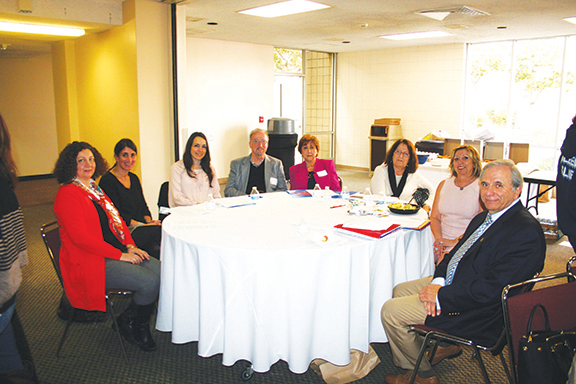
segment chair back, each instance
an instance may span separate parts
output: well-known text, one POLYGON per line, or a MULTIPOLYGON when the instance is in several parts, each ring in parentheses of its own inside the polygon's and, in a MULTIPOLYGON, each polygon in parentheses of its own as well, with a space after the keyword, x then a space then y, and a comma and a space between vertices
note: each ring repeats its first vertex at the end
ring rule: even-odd
POLYGON ((568 277, 569 282, 570 281, 574 281, 574 276, 576 276, 576 255, 574 256, 572 256, 568 261, 566 267, 567 272, 570 272, 572 275, 568 277))
POLYGON ((157 204, 159 209, 159 220, 163 220, 169 214, 161 213, 163 208, 169 208, 168 196, 169 190, 169 182, 165 181, 161 186, 160 188, 158 200, 157 204))
MULTIPOLYGON (((507 286, 502 292, 502 303, 504 312, 508 343, 510 354, 510 361, 513 368, 517 365, 519 341, 526 332, 527 325, 531 310, 537 304, 542 304, 546 308, 550 321, 551 330, 561 330, 576 327, 576 284, 566 282, 570 274, 566 272, 534 278, 517 284, 507 286), (545 281, 554 284, 526 292, 521 292, 511 296, 510 291, 518 292, 518 290, 545 281)), ((537 310, 532 323, 532 330, 545 330, 544 317, 541 312, 537 310)))
POLYGON ((61 242, 59 230, 59 226, 56 220, 52 222, 47 224, 42 225, 40 230, 41 234, 43 240, 56 273, 61 284, 63 285, 62 277, 60 269, 60 262, 59 262, 61 242))

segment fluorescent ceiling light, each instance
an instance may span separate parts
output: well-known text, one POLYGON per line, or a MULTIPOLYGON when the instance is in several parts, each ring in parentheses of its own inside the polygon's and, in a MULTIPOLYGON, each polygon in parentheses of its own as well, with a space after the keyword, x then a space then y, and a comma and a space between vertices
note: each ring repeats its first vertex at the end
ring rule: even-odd
POLYGON ((440 37, 448 36, 453 35, 447 32, 435 31, 430 31, 428 32, 423 32, 409 33, 394 35, 384 35, 378 37, 393 40, 405 40, 425 38, 440 37))
POLYGON ((567 17, 569 18, 564 18, 564 20, 574 24, 576 24, 576 17, 567 17))
POLYGON ((27 33, 40 34, 47 35, 70 36, 75 36, 73 37, 81 36, 85 34, 85 30, 78 28, 62 27, 43 25, 18 23, 0 22, 0 31, 8 32, 27 33))
POLYGON ((239 13, 263 17, 270 18, 294 14, 318 10, 321 9, 330 8, 330 6, 306 0, 290 0, 282 2, 255 8, 253 8, 241 11, 239 13))

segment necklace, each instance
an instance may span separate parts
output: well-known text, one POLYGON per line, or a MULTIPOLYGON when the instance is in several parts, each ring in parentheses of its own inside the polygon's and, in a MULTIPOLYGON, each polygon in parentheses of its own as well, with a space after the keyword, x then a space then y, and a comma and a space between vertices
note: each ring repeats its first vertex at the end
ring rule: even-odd
POLYGON ((474 180, 471 181, 467 183, 466 182, 464 186, 461 186, 461 184, 458 180, 457 178, 454 179, 454 183, 459 189, 461 191, 466 187, 471 184, 474 180))

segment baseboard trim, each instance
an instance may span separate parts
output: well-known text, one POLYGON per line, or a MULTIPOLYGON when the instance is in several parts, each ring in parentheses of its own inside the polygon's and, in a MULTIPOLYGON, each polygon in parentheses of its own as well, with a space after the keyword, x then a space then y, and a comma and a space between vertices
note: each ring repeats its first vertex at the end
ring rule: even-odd
POLYGON ((360 167, 344 165, 336 164, 336 169, 355 171, 366 172, 370 172, 369 168, 360 167))
POLYGON ((35 175, 23 176, 19 176, 18 179, 20 181, 39 180, 41 180, 54 178, 56 177, 52 174, 42 174, 40 175, 35 175))

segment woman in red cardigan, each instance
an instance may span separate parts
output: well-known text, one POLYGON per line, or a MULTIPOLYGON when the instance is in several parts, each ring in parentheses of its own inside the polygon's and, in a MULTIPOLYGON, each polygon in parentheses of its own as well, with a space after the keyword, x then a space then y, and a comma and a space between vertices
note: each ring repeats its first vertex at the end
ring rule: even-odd
POLYGON ((125 223, 112 203, 96 184, 92 177, 100 177, 107 170, 107 164, 98 151, 88 143, 75 141, 64 148, 55 165, 54 174, 61 185, 55 198, 54 211, 60 226, 61 247, 60 254, 60 267, 66 294, 72 306, 83 309, 106 311, 105 288, 128 289, 133 291, 133 301, 125 312, 118 317, 118 326, 123 337, 128 341, 146 351, 156 350, 156 345, 150 333, 149 322, 159 290, 160 272, 160 262, 136 246, 125 223))
POLYGON ((319 140, 314 136, 306 133, 299 141, 298 149, 304 160, 302 163, 293 166, 289 168, 290 180, 290 186, 292 190, 309 189, 313 189, 317 183, 322 190, 327 186, 331 190, 340 192, 341 188, 338 177, 333 160, 319 159, 317 157, 319 150, 319 140))

